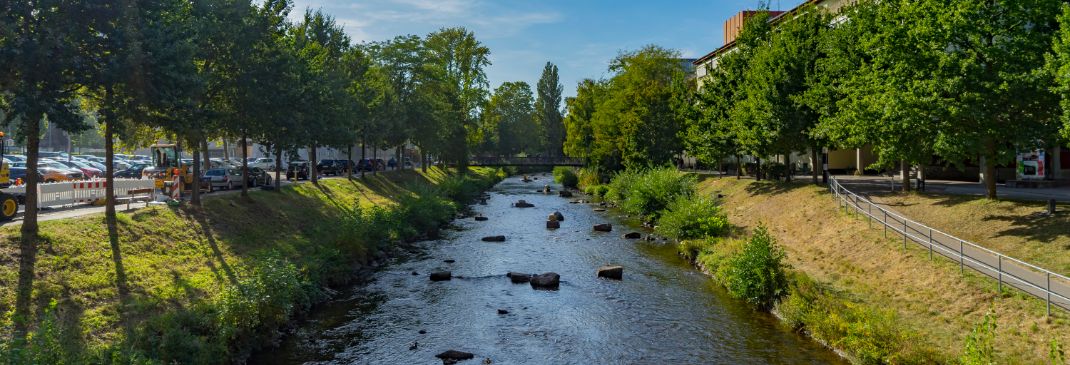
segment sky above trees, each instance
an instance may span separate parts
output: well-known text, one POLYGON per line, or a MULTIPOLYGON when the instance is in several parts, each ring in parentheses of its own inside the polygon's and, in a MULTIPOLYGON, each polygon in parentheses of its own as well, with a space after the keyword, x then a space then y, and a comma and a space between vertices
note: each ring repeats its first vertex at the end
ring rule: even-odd
MULTIPOLYGON (((490 58, 493 63, 487 70, 489 84, 493 89, 508 81, 524 81, 531 85, 537 84, 544 64, 549 61, 559 66, 565 96, 574 96, 577 82, 585 78, 608 77, 607 64, 622 50, 634 50, 650 44, 679 50, 683 57, 697 58, 723 44, 723 22, 740 10, 758 8, 759 0, 684 0, 667 3, 655 1, 582 1, 558 0, 534 1, 448 0, 296 0, 292 16, 303 13, 305 8, 321 8, 336 18, 355 42, 386 40, 400 34, 425 35, 442 27, 463 26, 471 30, 492 50, 490 58)), ((801 0, 769 0, 771 9, 789 9, 799 4, 801 0)))

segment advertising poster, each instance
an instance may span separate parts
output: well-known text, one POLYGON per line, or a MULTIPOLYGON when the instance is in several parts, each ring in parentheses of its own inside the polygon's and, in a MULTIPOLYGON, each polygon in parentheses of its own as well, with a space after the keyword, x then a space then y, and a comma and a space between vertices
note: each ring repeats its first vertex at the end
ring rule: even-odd
POLYGON ((1036 180, 1043 179, 1045 176, 1044 165, 1045 167, 1045 151, 1041 149, 1017 153, 1017 176, 1019 180, 1036 180))

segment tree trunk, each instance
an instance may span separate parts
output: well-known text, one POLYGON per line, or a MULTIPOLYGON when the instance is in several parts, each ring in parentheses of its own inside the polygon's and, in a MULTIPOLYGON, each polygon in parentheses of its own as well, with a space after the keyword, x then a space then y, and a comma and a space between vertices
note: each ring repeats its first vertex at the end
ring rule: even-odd
POLYGON ((42 113, 33 113, 23 122, 26 128, 27 141, 26 150, 27 161, 26 168, 23 224, 20 229, 21 235, 19 246, 19 277, 17 286, 13 333, 16 344, 24 341, 28 331, 31 314, 32 293, 38 240, 37 205, 38 174, 39 130, 42 113))
POLYGON ((818 152, 816 147, 811 147, 811 169, 812 181, 815 185, 819 185, 818 174, 818 168, 823 166, 822 162, 819 161, 819 157, 818 152))
MULTIPOLYGON (((105 154, 106 165, 105 174, 105 219, 109 238, 109 242, 116 274, 116 285, 121 304, 126 304, 129 292, 127 287, 125 271, 121 252, 115 205, 114 174, 114 132, 113 128, 115 120, 114 113, 110 112, 111 105, 110 100, 111 92, 107 89, 104 102, 105 154)), ((121 312, 119 318, 124 318, 121 312)))
POLYGON ((366 145, 364 140, 362 137, 361 146, 361 159, 364 164, 361 168, 361 177, 362 179, 365 175, 365 171, 369 166, 371 161, 367 161, 366 156, 366 145))
POLYGON ((923 192, 925 191, 925 187, 926 183, 925 173, 926 165, 924 164, 918 164, 918 172, 919 170, 917 181, 917 190, 923 192))
POLYGON ((353 146, 351 143, 349 146, 348 144, 347 155, 347 163, 346 161, 347 166, 346 168, 348 180, 353 178, 353 170, 352 172, 353 166, 352 160, 353 150, 353 146))
POLYGON ((379 167, 377 164, 378 162, 377 153, 379 149, 379 145, 373 145, 372 163, 373 169, 373 175, 377 175, 377 174, 379 167))
POLYGON ((737 154, 735 155, 736 159, 736 179, 739 180, 742 176, 742 168, 743 168, 740 155, 737 154))
POLYGON ((420 148, 420 152, 421 168, 424 173, 426 173, 428 169, 428 163, 429 157, 427 152, 422 148, 420 148))
POLYGON ((910 185, 909 166, 905 160, 901 160, 901 183, 903 192, 910 191, 910 185))
POLYGON ((200 194, 201 172, 201 166, 200 155, 201 151, 199 147, 193 149, 192 154, 193 165, 192 167, 191 200, 191 204, 194 206, 201 206, 200 194))
POLYGON ((756 157, 756 181, 761 181, 762 176, 761 159, 761 158, 756 157))
POLYGON ((223 159, 225 162, 229 162, 229 146, 228 142, 226 138, 223 138, 222 141, 223 155, 223 159))
POLYGON ((275 147, 275 179, 274 183, 275 191, 279 193, 281 185, 280 176, 280 171, 282 168, 282 149, 280 145, 276 144, 275 147))
POLYGON ((310 147, 308 155, 309 157, 309 177, 310 181, 314 184, 318 184, 318 173, 316 165, 317 154, 316 151, 316 145, 314 142, 310 147))
POLYGON ((791 157, 789 152, 783 155, 784 159, 785 173, 785 182, 789 182, 792 181, 793 169, 791 163, 791 157))
POLYGON ((204 169, 211 169, 210 155, 208 147, 208 143, 206 138, 201 138, 201 147, 204 154, 203 159, 203 163, 204 169))
POLYGON ((996 174, 995 157, 995 148, 994 143, 987 142, 985 148, 985 153, 983 165, 984 177, 984 184, 986 192, 986 197, 989 199, 997 199, 996 174))
POLYGON ((241 141, 242 169, 242 186, 241 197, 248 198, 249 175, 248 162, 248 140, 245 134, 243 132, 241 141))

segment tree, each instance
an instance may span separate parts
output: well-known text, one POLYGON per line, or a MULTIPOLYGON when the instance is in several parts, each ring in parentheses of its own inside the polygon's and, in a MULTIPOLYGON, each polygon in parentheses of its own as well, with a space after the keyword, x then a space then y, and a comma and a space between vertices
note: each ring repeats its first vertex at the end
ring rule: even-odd
POLYGON ((542 144, 550 156, 563 156, 563 146, 565 139, 565 128, 561 111, 561 107, 563 88, 559 80, 558 67, 547 61, 537 85, 537 96, 534 107, 536 120, 542 136, 542 144))
POLYGON ((489 58, 490 50, 476 39, 474 33, 464 28, 444 28, 428 35, 424 43, 427 50, 434 78, 439 84, 443 108, 437 118, 442 122, 438 131, 444 142, 439 151, 440 155, 457 162, 461 172, 466 172, 469 150, 469 135, 475 133, 474 128, 479 109, 484 103, 488 93, 488 84, 484 69, 491 64, 489 58))
POLYGON ((510 156, 520 153, 533 154, 541 148, 540 140, 531 137, 538 135, 539 127, 534 116, 533 95, 530 87, 526 82, 518 81, 516 82, 506 82, 497 88, 484 109, 482 118, 485 133, 482 138, 496 143, 488 145, 489 151, 497 154, 510 156))
POLYGON ((40 127, 42 120, 66 130, 75 131, 85 128, 77 99, 88 58, 82 47, 91 41, 93 35, 87 22, 93 20, 83 15, 90 4, 81 1, 63 0, 9 0, 0 3, 0 66, 6 71, 0 78, 0 91, 5 125, 16 125, 17 138, 26 142, 27 166, 24 215, 19 246, 19 281, 16 293, 16 305, 14 315, 14 337, 21 342, 25 337, 29 318, 38 235, 37 203, 38 175, 37 170, 40 127))
POLYGON ((932 0, 923 2, 925 12, 917 12, 919 37, 922 43, 934 51, 938 67, 933 69, 933 79, 945 87, 951 103, 931 105, 935 108, 943 108, 948 117, 935 146, 937 153, 949 160, 958 160, 981 156, 983 176, 988 198, 996 199, 996 164, 1011 162, 1016 151, 1044 147, 1053 142, 1059 127, 1057 118, 1058 98, 1049 88, 1053 83, 1050 73, 1042 72, 1045 66, 1045 54, 1051 49, 1052 39, 1058 29, 1057 18, 1062 2, 1055 0, 960 0, 947 4, 943 1, 932 0))
POLYGON ((569 156, 587 158, 593 157, 594 134, 591 124, 594 114, 604 98, 607 86, 605 81, 589 79, 584 79, 577 84, 577 96, 566 98, 566 105, 567 115, 564 120, 564 124, 566 131, 566 137, 563 145, 564 153, 569 156))
POLYGON ((617 169, 621 167, 636 168, 667 163, 683 149, 679 134, 683 124, 672 107, 673 82, 682 82, 684 73, 680 62, 678 52, 651 45, 636 51, 622 53, 612 61, 609 70, 615 74, 608 82, 605 99, 598 105, 591 121, 594 140, 591 158, 607 169, 617 169))
POLYGON ((1064 5, 1058 19, 1060 25, 1058 32, 1054 38, 1053 45, 1053 53, 1047 58, 1047 63, 1050 73, 1055 77, 1055 86, 1054 90, 1060 97, 1060 105, 1062 113, 1061 118, 1063 124, 1062 129, 1062 135, 1064 139, 1070 140, 1070 5, 1064 5))

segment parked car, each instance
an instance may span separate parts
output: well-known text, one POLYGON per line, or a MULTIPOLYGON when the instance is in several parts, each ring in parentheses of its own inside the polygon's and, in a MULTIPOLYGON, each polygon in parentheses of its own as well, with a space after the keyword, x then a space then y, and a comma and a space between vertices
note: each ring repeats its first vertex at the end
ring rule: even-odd
MULTIPOLYGON (((22 167, 9 167, 9 178, 11 183, 14 184, 17 179, 22 179, 24 184, 26 180, 26 174, 27 172, 25 166, 22 167)), ((38 171, 38 181, 44 181, 44 177, 42 176, 40 171, 38 171)))
POLYGON ((273 171, 275 167, 275 158, 262 157, 254 159, 249 162, 249 167, 254 167, 263 169, 269 171, 273 171))
POLYGON ((385 171, 386 169, 386 164, 384 160, 382 159, 376 159, 375 158, 374 163, 375 168, 381 171, 385 171))
POLYGON ((75 170, 81 171, 86 178, 92 178, 103 177, 103 171, 97 169, 78 161, 72 160, 68 161, 60 160, 53 160, 53 162, 63 165, 70 169, 75 170))
POLYGON ((129 169, 132 165, 128 163, 123 161, 120 161, 116 159, 113 163, 115 170, 118 171, 129 169))
POLYGON ((64 159, 66 159, 68 155, 66 152, 46 151, 39 151, 38 154, 39 158, 64 159))
POLYGON ((14 162, 24 162, 28 159, 23 155, 11 154, 10 155, 6 154, 5 153, 4 158, 14 162))
POLYGON ((151 166, 150 164, 134 164, 130 168, 120 171, 116 172, 114 176, 117 178, 132 178, 139 179, 143 178, 144 169, 151 166))
POLYGON ((257 167, 249 167, 249 183, 250 187, 264 186, 271 185, 273 181, 271 175, 264 169, 257 167))
POLYGON ((39 170, 41 170, 46 182, 50 182, 76 180, 80 180, 85 178, 85 174, 78 169, 69 167, 56 161, 48 160, 43 160, 38 163, 39 170), (57 173, 50 174, 43 171, 46 169, 53 170, 57 173))
POLYGON ((356 171, 373 171, 374 167, 374 165, 370 159, 361 159, 357 164, 356 171))
POLYGON ((336 159, 321 160, 317 165, 317 172, 323 175, 341 175, 345 173, 347 168, 354 165, 352 161, 336 159))
POLYGON ((305 179, 309 179, 309 161, 290 161, 287 167, 286 175, 288 179, 294 179, 298 180, 305 179))
POLYGON ((209 185, 209 191, 213 191, 217 188, 224 188, 228 190, 232 189, 236 186, 240 186, 241 182, 241 173, 237 169, 227 168, 214 168, 206 171, 203 176, 209 179, 202 179, 202 181, 206 181, 209 185))

